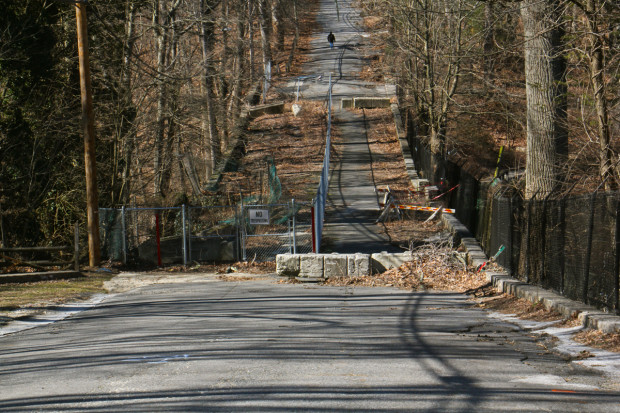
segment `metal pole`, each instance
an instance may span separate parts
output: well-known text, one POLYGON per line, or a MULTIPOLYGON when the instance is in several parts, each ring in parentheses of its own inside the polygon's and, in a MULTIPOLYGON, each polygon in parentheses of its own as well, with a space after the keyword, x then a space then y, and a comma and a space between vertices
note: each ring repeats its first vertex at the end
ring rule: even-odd
POLYGON ((121 209, 121 221, 122 241, 123 263, 123 264, 127 265, 127 242, 126 221, 126 210, 124 204, 121 209))
POLYGON ((291 219, 288 219, 287 221, 288 233, 288 239, 289 249, 289 253, 293 253, 293 249, 292 232, 292 224, 291 219))
POLYGON ((83 2, 75 4, 76 11, 77 33, 82 111, 82 121, 84 137, 84 146, 86 185, 87 219, 89 254, 89 266, 94 267, 100 265, 100 248, 97 179, 96 169, 95 146, 94 115, 92 101, 92 92, 90 76, 86 7, 83 2))
POLYGON ((188 246, 187 244, 188 252, 187 250, 188 262, 191 263, 192 261, 192 240, 191 242, 192 236, 192 229, 191 211, 192 207, 188 207, 188 214, 187 218, 188 224, 188 238, 187 236, 188 242, 188 246))
POLYGON ((296 217, 295 202, 294 197, 291 201, 292 209, 292 222, 293 250, 293 254, 297 254, 296 247, 296 217))
POLYGON ((181 213, 182 211, 182 235, 183 243, 182 241, 183 261, 183 265, 187 267, 187 241, 186 220, 186 207, 183 203, 181 213))
POLYGON ((314 201, 312 207, 311 205, 311 210, 312 240, 312 252, 315 253, 317 252, 316 241, 317 236, 316 219, 315 212, 316 214, 315 208, 315 204, 314 201))

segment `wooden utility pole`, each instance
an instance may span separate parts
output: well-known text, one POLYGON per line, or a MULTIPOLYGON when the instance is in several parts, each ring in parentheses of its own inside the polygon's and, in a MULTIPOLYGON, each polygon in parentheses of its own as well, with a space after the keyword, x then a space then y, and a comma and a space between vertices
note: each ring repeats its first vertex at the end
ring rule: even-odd
POLYGON ((87 29, 86 6, 84 1, 79 1, 75 3, 76 10, 77 30, 79 61, 82 113, 82 121, 84 137, 84 146, 87 208, 87 219, 89 254, 89 266, 94 267, 100 265, 100 249, 97 181, 95 147, 94 116, 90 72, 87 29))

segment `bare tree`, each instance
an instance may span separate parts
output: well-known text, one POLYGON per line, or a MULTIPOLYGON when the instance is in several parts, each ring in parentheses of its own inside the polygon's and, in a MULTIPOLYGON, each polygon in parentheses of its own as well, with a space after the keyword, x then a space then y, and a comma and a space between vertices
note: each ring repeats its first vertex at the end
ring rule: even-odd
MULTIPOLYGON (((419 134, 428 138, 431 150, 438 160, 446 156, 446 129, 454 100, 463 71, 463 64, 473 45, 472 30, 468 29, 473 12, 479 7, 479 3, 465 0, 448 1, 417 0, 413 1, 395 0, 382 2, 380 7, 389 14, 390 29, 395 34, 388 39, 395 58, 401 68, 403 86, 411 97, 415 109, 417 128, 419 134)), ((439 162, 434 165, 435 175, 440 175, 439 162)))
POLYGON ((527 108, 527 150, 525 195, 527 199, 538 197, 545 198, 555 190, 563 181, 563 171, 568 156, 567 111, 566 64, 563 45, 563 29, 561 17, 563 9, 561 0, 523 0, 521 10, 525 40, 525 65, 527 108))
POLYGON ((210 157, 207 169, 207 178, 213 172, 221 156, 221 144, 219 135, 217 129, 217 121, 213 99, 213 86, 214 68, 211 57, 213 52, 214 32, 214 8, 219 2, 216 0, 200 0, 200 36, 202 53, 203 75, 203 95, 206 109, 203 113, 203 133, 207 136, 206 145, 210 150, 210 157))
MULTIPOLYGON (((574 19, 576 25, 582 20, 584 25, 582 32, 584 41, 582 52, 588 63, 589 82, 592 92, 596 117, 596 132, 599 145, 599 174, 606 190, 611 190, 618 187, 618 170, 615 160, 615 155, 611 145, 612 141, 608 103, 609 95, 608 89, 609 75, 607 62, 614 60, 608 55, 614 52, 611 44, 612 34, 618 27, 614 27, 613 16, 618 17, 619 13, 618 6, 614 6, 605 0, 586 0, 582 1, 574 0, 572 2, 582 11, 582 19, 574 19)), ((579 36, 576 36, 576 47, 579 51, 579 36)))

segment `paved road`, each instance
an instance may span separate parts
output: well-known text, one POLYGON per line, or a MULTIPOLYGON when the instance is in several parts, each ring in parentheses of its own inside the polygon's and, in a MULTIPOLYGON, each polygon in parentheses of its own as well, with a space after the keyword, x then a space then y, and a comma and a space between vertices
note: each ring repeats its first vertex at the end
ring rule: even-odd
POLYGON ((513 326, 489 318, 480 310, 472 308, 461 294, 411 293, 389 288, 350 288, 280 284, 270 281, 154 285, 111 297, 95 308, 54 324, 0 337, 0 411, 330 411, 429 411, 446 412, 497 411, 620 412, 620 393, 596 373, 580 369, 551 354, 513 326))
MULTIPOLYGON (((326 100, 328 95, 330 73, 333 85, 332 90, 334 127, 338 128, 341 139, 333 145, 333 151, 324 233, 323 251, 346 253, 362 252, 369 253, 384 251, 397 252, 403 251, 391 245, 383 228, 374 224, 380 213, 372 168, 372 154, 369 147, 363 116, 358 112, 340 109, 340 99, 359 96, 392 97, 395 93, 394 86, 363 81, 358 78, 364 66, 364 59, 362 45, 367 36, 359 27, 360 19, 358 11, 352 7, 352 1, 338 1, 338 11, 334 0, 322 0, 317 22, 317 31, 311 42, 308 61, 303 68, 307 77, 299 85, 300 96, 304 99, 326 100), (331 30, 336 35, 335 49, 330 49, 326 36, 331 30)), ((288 85, 289 93, 296 92, 298 84, 292 80, 288 85)))

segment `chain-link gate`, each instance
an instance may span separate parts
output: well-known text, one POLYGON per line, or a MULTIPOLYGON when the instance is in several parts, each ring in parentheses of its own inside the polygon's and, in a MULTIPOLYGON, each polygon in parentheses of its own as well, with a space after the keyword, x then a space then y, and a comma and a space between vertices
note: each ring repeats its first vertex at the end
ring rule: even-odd
POLYGON ((242 259, 246 260, 267 261, 273 259, 277 254, 286 253, 306 253, 312 251, 312 237, 311 214, 309 205, 292 202, 287 204, 263 205, 247 205, 242 207, 241 220, 242 235, 241 239, 242 259))
POLYGON ((210 207, 188 207, 188 261, 208 262, 219 261, 236 261, 240 259, 239 238, 239 215, 237 206, 214 206, 210 207))

